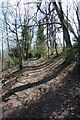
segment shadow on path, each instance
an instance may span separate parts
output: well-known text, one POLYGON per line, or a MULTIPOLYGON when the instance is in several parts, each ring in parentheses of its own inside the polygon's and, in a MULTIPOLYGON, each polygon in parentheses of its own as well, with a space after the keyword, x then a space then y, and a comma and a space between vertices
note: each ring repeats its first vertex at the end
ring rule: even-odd
MULTIPOLYGON (((54 61, 52 60, 59 59, 62 57, 60 56, 56 56, 51 58, 45 62, 41 62, 38 66, 37 63, 35 67, 35 65, 30 66, 32 65, 28 65, 24 66, 21 70, 19 69, 14 72, 10 74, 5 76, 4 79, 10 79, 8 78, 13 77, 17 75, 18 74, 25 72, 27 70, 31 70, 29 69, 34 70, 35 70, 43 68, 47 66, 51 63, 54 61)), ((36 60, 29 60, 31 61, 35 61, 36 63, 36 60)))
MULTIPOLYGON (((13 110, 11 114, 8 115, 8 116, 10 119, 11 120, 11 118, 15 118, 19 119, 21 118, 23 119, 28 118, 30 120, 32 118, 45 118, 49 119, 52 118, 52 119, 53 120, 53 118, 63 118, 66 120, 67 119, 69 120, 69 118, 75 119, 80 118, 79 112, 80 114, 79 102, 79 98, 80 97, 76 96, 76 92, 78 92, 75 90, 79 88, 79 80, 77 75, 78 75, 75 67, 72 72, 65 77, 66 78, 61 81, 63 82, 62 86, 59 86, 55 89, 57 90, 53 90, 52 86, 50 86, 50 88, 48 92, 44 94, 44 92, 41 97, 37 102, 33 103, 33 102, 29 104, 28 105, 26 101, 24 105, 22 108, 16 108, 16 110, 13 110)), ((35 83, 35 85, 38 85, 43 83, 35 83)), ((25 90, 28 87, 32 87, 33 85, 32 86, 28 86, 26 87, 25 85, 25 90)), ((49 81, 51 79, 50 77, 49 81)), ((7 120, 6 117, 5 120, 7 120)), ((17 91, 16 89, 15 91, 17 91)))
POLYGON ((11 95, 17 93, 15 92, 19 92, 23 90, 27 90, 26 89, 38 86, 47 82, 50 81, 57 76, 59 75, 57 74, 61 74, 60 73, 63 69, 69 65, 70 64, 65 64, 63 61, 63 63, 59 65, 55 68, 53 70, 51 75, 49 77, 49 75, 44 77, 43 79, 38 81, 39 82, 30 83, 17 87, 13 89, 12 89, 4 95, 3 94, 2 99, 3 103, 6 99, 7 98, 11 96, 11 95))

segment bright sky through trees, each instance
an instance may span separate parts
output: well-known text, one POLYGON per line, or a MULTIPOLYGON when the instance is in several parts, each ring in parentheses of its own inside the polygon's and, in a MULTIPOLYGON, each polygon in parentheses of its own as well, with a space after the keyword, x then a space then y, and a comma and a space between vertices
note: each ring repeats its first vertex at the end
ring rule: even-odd
MULTIPOLYGON (((79 1, 80 0, 0 0, 0 51, 1 55, 4 51, 4 55, 7 52, 7 54, 9 49, 14 48, 17 44, 17 37, 21 47, 22 42, 24 39, 22 34, 23 26, 27 24, 27 28, 30 33, 30 35, 33 35, 31 43, 32 50, 33 52, 33 48, 36 48, 37 32, 38 30, 39 20, 43 26, 43 31, 48 48, 53 44, 49 41, 52 40, 53 42, 54 38, 54 31, 56 34, 56 39, 55 46, 57 43, 57 45, 62 47, 66 45, 66 42, 63 41, 68 41, 69 39, 70 38, 70 42, 72 42, 72 44, 77 37, 74 37, 78 35, 79 27, 76 11, 77 5, 79 1), (66 32, 64 30, 67 27, 67 33, 71 37, 66 37, 66 36, 66 32), (62 2, 61 7, 60 9, 60 1, 62 2), (56 2, 54 3, 49 3, 51 2, 56 2), (63 30, 63 25, 64 27, 65 28, 63 30), (41 2, 41 4, 38 3, 41 2), (53 9, 54 7, 54 11, 53 9), (72 31, 73 29, 73 33, 72 31), (63 20, 63 23, 62 22, 63 20), (5 51, 6 49, 6 52, 5 51), (64 25, 63 24, 64 23, 64 25)), ((28 36, 27 33, 26 36, 28 36)), ((28 43, 29 42, 25 43, 28 44, 28 43)))
MULTIPOLYGON (((76 4, 79 2, 79 0, 61 0, 63 6, 63 9, 65 14, 67 12, 67 5, 68 5, 68 10, 69 10, 69 13, 68 13, 69 15, 68 16, 69 16, 69 19, 73 22, 72 20, 75 19, 76 22, 75 12, 74 13, 73 3, 76 4)), ((36 2, 36 1, 39 2, 40 0, 12 0, 10 1, 10 0, 0 0, 0 7, 1 7, 2 2, 6 3, 8 1, 15 8, 16 6, 15 6, 16 5, 18 1, 20 2, 21 5, 21 11, 23 15, 23 5, 24 3, 28 3, 28 2, 36 2)), ((32 7, 30 8, 29 7, 27 9, 31 9, 29 10, 30 12, 29 12, 29 15, 31 15, 32 16, 36 12, 37 8, 35 7, 35 5, 32 5, 32 7)), ((44 5, 45 1, 50 1, 50 0, 42 0, 42 7, 44 5)), ((62 34, 59 35, 60 39, 63 39, 62 34)), ((0 25, 0 31, 2 31, 2 26, 0 25)), ((39 18, 40 17, 40 14, 38 13, 37 17, 39 18)), ((3 17, 1 16, 1 8, 0 8, 0 17, 3 17)), ((0 46, 1 46, 1 40, 0 40, 0 46)), ((75 30, 75 25, 73 24, 75 30)), ((51 0, 52 1, 54 2, 54 0, 51 0)), ((0 34, 0 37, 1 37, 1 34, 0 34)), ((4 34, 5 35, 5 33, 4 34)), ((2 19, 2 18, 1 18, 2 19)), ((1 23, 1 22, 0 22, 1 23)), ((1 32, 0 32, 1 33, 1 32)), ((0 48, 1 48, 1 47, 0 48)))

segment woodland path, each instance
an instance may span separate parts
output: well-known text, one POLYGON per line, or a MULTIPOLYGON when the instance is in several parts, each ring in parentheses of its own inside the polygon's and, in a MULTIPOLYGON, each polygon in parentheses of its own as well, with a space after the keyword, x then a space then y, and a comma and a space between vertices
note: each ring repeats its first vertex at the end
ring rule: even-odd
POLYGON ((3 114, 3 118, 27 118, 59 118, 76 117, 80 117, 79 102, 80 96, 79 98, 80 93, 79 78, 77 71, 76 62, 71 63, 70 65, 66 65, 64 64, 64 60, 62 57, 58 56, 45 62, 41 62, 38 60, 33 60, 29 61, 28 65, 24 67, 21 71, 18 71, 8 76, 4 86, 3 85, 3 90, 8 87, 10 90, 6 92, 3 91, 3 93, 5 93, 2 98, 3 114), (17 81, 16 83, 9 88, 9 86, 12 84, 9 82, 14 80, 17 81))

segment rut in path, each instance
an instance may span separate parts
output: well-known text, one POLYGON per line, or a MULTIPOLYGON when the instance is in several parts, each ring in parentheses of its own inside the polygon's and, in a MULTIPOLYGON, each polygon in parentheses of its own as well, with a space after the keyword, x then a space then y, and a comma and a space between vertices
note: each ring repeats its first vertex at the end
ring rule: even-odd
MULTIPOLYGON (((3 116, 7 116, 8 113, 9 115, 9 117, 24 117, 28 118, 32 117, 42 117, 46 118, 47 117, 49 118, 53 116, 55 117, 57 114, 58 118, 59 116, 63 117, 67 115, 68 113, 68 109, 70 108, 65 108, 70 106, 67 106, 68 99, 72 100, 72 97, 71 99, 69 91, 71 88, 69 82, 64 81, 72 78, 71 77, 70 75, 68 78, 65 77, 71 73, 75 67, 76 63, 73 63, 68 66, 64 66, 64 61, 60 56, 58 57, 51 61, 46 63, 39 63, 39 61, 30 61, 30 67, 24 67, 26 68, 22 70, 24 71, 20 73, 22 75, 18 78, 18 82, 14 85, 12 89, 4 95, 3 96, 3 112, 4 110, 3 116), (63 110, 59 110, 62 108, 63 108, 63 110), (66 102, 65 104, 64 106, 64 102, 66 102), (60 87, 64 86, 63 87, 63 88, 60 87), (9 114, 12 113, 11 115, 9 114), (66 112, 65 110, 66 109, 66 112)), ((73 84, 73 85, 77 85, 75 84, 73 84)), ((71 84, 72 86, 72 82, 71 84)), ((77 80, 77 77, 76 78, 77 80)))

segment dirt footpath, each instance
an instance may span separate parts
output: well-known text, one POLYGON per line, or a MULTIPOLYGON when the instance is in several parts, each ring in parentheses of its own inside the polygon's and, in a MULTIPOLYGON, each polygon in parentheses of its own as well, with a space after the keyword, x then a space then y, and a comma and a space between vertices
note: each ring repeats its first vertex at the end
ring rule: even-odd
POLYGON ((3 118, 46 118, 64 118, 76 117, 80 117, 79 101, 80 97, 80 88, 79 77, 76 65, 76 62, 72 63, 69 65, 64 65, 64 60, 60 56, 49 62, 49 61, 45 63, 40 63, 40 62, 36 60, 34 61, 30 61, 28 66, 23 69, 23 71, 18 73, 19 77, 17 79, 17 83, 14 84, 10 90, 3 95, 3 118))

